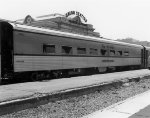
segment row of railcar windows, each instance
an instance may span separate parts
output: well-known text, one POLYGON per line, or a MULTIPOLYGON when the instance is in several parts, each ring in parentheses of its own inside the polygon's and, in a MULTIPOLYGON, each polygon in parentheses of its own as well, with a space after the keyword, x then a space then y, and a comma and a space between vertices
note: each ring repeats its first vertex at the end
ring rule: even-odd
MULTIPOLYGON (((43 53, 50 54, 55 54, 56 52, 56 46, 54 45, 47 44, 43 44, 43 53)), ((109 55, 112 56, 129 56, 129 52, 127 51, 121 51, 109 50, 109 55)), ((61 53, 63 54, 72 55, 73 53, 73 48, 70 46, 61 46, 61 53)), ((77 54, 84 54, 82 55, 87 54, 87 49, 85 48, 77 47, 77 54)), ((89 54, 92 55, 98 55, 98 49, 94 48, 90 48, 89 50, 89 54)), ((103 56, 107 56, 108 54, 108 50, 104 49, 100 49, 100 54, 103 56)))

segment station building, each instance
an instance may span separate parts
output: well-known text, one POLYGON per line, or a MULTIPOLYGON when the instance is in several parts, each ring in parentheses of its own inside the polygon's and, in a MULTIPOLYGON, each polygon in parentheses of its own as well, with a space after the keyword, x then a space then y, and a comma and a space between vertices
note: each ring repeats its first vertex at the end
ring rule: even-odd
POLYGON ((56 13, 54 14, 47 15, 41 16, 34 18, 29 15, 28 15, 23 19, 22 20, 23 24, 29 25, 33 26, 46 28, 60 31, 64 32, 68 32, 78 34, 89 36, 98 37, 100 37, 100 35, 99 33, 94 31, 96 29, 94 29, 92 24, 87 24, 87 20, 84 16, 84 15, 79 12, 75 11, 70 11, 68 12, 64 15, 56 13))

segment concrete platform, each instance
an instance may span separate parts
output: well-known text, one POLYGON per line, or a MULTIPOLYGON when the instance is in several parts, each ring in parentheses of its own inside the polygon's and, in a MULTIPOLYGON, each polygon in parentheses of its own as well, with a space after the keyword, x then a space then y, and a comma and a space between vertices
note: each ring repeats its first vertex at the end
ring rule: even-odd
MULTIPOLYGON (((138 70, 122 72, 112 73, 96 75, 87 76, 68 78, 58 79, 46 81, 37 82, 33 82, 21 83, 9 85, 4 85, 0 86, 0 114, 4 114, 8 111, 12 112, 11 110, 19 108, 25 109, 21 106, 22 104, 26 105, 26 109, 29 106, 33 106, 32 104, 38 105, 36 104, 40 102, 41 102, 42 98, 45 98, 46 101, 49 97, 49 96, 54 95, 58 93, 62 93, 75 90, 79 90, 85 88, 97 86, 114 82, 123 81, 134 78, 141 78, 144 76, 150 76, 150 70, 146 69, 141 69, 143 70, 138 70)), ((109 112, 111 111, 107 111, 105 112, 109 112)))
POLYGON ((150 70, 146 69, 141 69, 143 70, 138 70, 122 72, 112 73, 96 75, 87 76, 68 78, 58 79, 46 81, 37 82, 33 82, 21 83, 9 85, 1 85, 0 88, 0 105, 5 102, 13 101, 14 100, 20 100, 26 98, 35 97, 49 94, 53 94, 61 92, 70 91, 76 89, 80 89, 85 88, 91 86, 97 86, 103 84, 107 84, 116 81, 123 81, 128 79, 146 76, 149 76, 150 74, 150 70))
POLYGON ((137 95, 124 101, 118 103, 107 108, 96 112, 91 114, 84 117, 82 118, 150 118, 150 91, 148 91, 139 95, 137 95))

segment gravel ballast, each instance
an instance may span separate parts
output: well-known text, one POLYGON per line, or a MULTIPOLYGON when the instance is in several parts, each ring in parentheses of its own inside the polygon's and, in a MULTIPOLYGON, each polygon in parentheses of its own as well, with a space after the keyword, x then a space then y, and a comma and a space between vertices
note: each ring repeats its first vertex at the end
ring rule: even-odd
POLYGON ((0 118, 79 118, 96 111, 107 107, 113 104, 126 99, 133 96, 149 90, 150 86, 150 77, 145 77, 141 78, 137 78, 133 81, 126 83, 120 83, 122 82, 114 83, 109 85, 105 85, 98 87, 88 89, 71 93, 68 95, 63 95, 60 97, 59 95, 59 98, 51 100, 48 104, 38 106, 38 107, 26 109, 26 110, 19 111, 11 114, 7 114, 2 116, 0 116, 0 118))

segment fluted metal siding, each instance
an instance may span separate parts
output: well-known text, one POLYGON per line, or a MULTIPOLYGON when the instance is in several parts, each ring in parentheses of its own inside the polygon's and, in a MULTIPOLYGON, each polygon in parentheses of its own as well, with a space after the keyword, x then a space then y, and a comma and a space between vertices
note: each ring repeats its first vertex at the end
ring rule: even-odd
POLYGON ((95 67, 99 67, 116 66, 135 65, 140 65, 141 61, 141 59, 139 58, 117 58, 95 57, 77 57, 63 56, 65 57, 59 56, 14 56, 14 70, 15 72, 26 71, 31 71, 46 70, 50 70, 65 69, 78 68, 95 67), (112 62, 103 62, 103 60, 115 60, 112 62))

